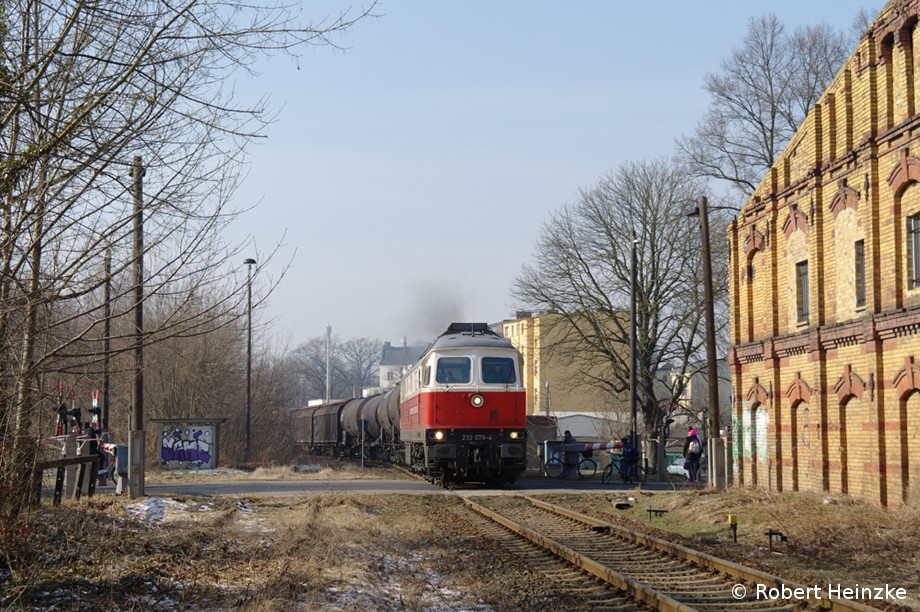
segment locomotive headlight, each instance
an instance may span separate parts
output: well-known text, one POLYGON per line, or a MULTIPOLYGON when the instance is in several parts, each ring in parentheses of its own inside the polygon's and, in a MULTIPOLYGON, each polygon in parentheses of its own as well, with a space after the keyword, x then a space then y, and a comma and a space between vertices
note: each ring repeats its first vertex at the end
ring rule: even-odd
POLYGON ((439 442, 444 440, 446 436, 445 437, 445 432, 440 430, 436 430, 438 431, 433 432, 432 437, 434 440, 439 442))
POLYGON ((479 394, 475 394, 470 397, 470 402, 472 406, 477 408, 483 406, 485 401, 484 397, 479 394))
POLYGON ((519 441, 526 439, 526 431, 511 431, 508 433, 508 437, 510 440, 519 441))

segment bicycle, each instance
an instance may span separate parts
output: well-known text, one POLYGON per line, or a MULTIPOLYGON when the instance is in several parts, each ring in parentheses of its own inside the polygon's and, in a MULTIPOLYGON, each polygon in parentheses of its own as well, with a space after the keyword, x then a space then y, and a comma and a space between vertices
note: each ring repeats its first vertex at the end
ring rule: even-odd
POLYGON ((604 469, 602 476, 602 483, 606 485, 610 483, 613 478, 614 470, 622 478, 624 483, 631 483, 640 485, 645 483, 647 479, 647 473, 644 467, 637 461, 632 464, 628 469, 628 473, 624 476, 621 469, 622 455, 612 454, 610 463, 604 469))
POLYGON ((544 472, 547 477, 555 478, 561 476, 564 470, 564 465, 558 456, 554 456, 545 462, 544 467, 544 472))
MULTIPOLYGON (((579 479, 590 479, 597 473, 597 464, 595 460, 589 457, 583 457, 576 467, 579 479)), ((555 478, 561 477, 565 472, 565 466, 561 458, 557 455, 549 459, 544 465, 544 472, 548 477, 555 478)))
POLYGON ((589 479, 594 477, 597 471, 597 463, 592 457, 583 457, 577 467, 577 471, 579 479, 589 479))

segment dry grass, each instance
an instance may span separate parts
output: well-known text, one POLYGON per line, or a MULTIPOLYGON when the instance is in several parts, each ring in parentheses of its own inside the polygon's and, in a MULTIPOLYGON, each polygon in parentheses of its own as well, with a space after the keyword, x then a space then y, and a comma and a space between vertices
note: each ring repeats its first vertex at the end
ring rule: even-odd
POLYGON ((476 604, 467 595, 442 585, 449 577, 439 574, 449 553, 431 522, 423 520, 431 507, 459 503, 453 498, 329 496, 287 499, 281 502, 271 500, 212 498, 152 498, 141 504, 101 497, 57 509, 47 508, 33 518, 44 527, 33 532, 29 548, 35 552, 12 563, 13 572, 2 586, 2 604, 8 608, 76 610, 185 609, 291 610, 322 606, 337 609, 415 609, 476 604))
POLYGON ((279 466, 259 467, 250 470, 234 468, 224 468, 209 470, 168 470, 158 469, 148 470, 145 474, 145 482, 153 484, 180 481, 200 481, 205 480, 210 482, 252 480, 286 481, 291 480, 353 480, 410 478, 405 472, 387 464, 371 465, 362 468, 358 462, 346 460, 312 458, 311 461, 292 466, 279 466))
MULTIPOLYGON (((485 602, 488 609, 520 609, 535 587, 530 580, 515 580, 512 570, 506 580, 494 580, 494 551, 457 524, 462 500, 451 496, 344 496, 329 494, 299 498, 149 497, 136 501, 102 495, 80 501, 66 500, 61 508, 43 507, 18 523, 24 535, 0 562, 0 608, 43 610, 221 609, 252 610, 372 609, 376 610, 477 609, 485 602)), ((209 478, 233 479, 395 477, 390 469, 365 470, 337 462, 314 469, 295 471, 281 468, 251 472, 229 470, 209 478)), ((193 473, 165 472, 160 475, 183 479, 201 477, 193 473)))
MULTIPOLYGON (((460 499, 454 496, 328 495, 289 498, 165 497, 135 501, 103 495, 53 508, 46 506, 16 525, 18 536, 0 559, 0 609, 106 610, 175 609, 294 610, 551 609, 566 605, 556 586, 465 524, 460 499)), ((732 490, 722 494, 694 490, 651 494, 634 491, 545 497, 612 520, 655 529, 691 544, 695 533, 720 531, 725 537, 727 514, 739 516, 738 544, 726 541, 713 552, 809 584, 826 583, 905 586, 912 598, 908 603, 920 610, 920 529, 920 510, 914 507, 892 512, 841 499, 828 504, 820 497, 732 490), (763 532, 770 528, 782 530, 790 539, 771 555, 763 532), (618 511, 612 505, 633 496, 630 510, 618 511), (648 507, 669 510, 649 523, 648 507)), ((244 474, 229 472, 221 478, 347 477, 353 468, 333 463, 305 473, 282 468, 244 474)), ((393 477, 389 472, 379 472, 375 477, 393 477)))

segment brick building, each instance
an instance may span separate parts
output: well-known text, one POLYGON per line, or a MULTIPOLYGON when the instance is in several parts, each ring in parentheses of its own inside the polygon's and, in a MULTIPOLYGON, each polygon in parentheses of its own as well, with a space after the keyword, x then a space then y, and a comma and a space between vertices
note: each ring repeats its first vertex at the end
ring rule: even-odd
MULTIPOLYGON (((632 422, 627 393, 617 395, 587 383, 578 371, 582 365, 574 362, 569 355, 551 350, 564 335, 574 333, 558 314, 518 311, 515 319, 503 321, 499 326, 501 334, 509 339, 522 355, 522 381, 527 393, 528 415, 543 415, 558 418, 560 430, 569 429, 580 439, 601 440, 617 439, 631 431, 632 422)), ((684 375, 684 391, 676 401, 675 414, 676 421, 670 430, 673 436, 683 439, 689 425, 693 424, 707 435, 706 424, 709 412, 707 376, 701 372, 684 375)), ((723 424, 730 421, 731 390, 727 368, 720 363, 719 393, 723 424)), ((659 370, 657 393, 659 398, 669 398, 679 372, 668 369, 659 370)), ((639 416, 638 431, 642 437, 657 436, 657 432, 645 432, 643 419, 639 416)), ((594 372, 595 377, 603 377, 606 371, 599 365, 594 372)))
POLYGON ((736 400, 733 416, 736 483, 783 491, 804 490, 854 496, 890 507, 920 496, 920 230, 920 77, 914 69, 920 57, 919 0, 892 0, 884 8, 730 228, 731 369, 736 400))
POLYGON ((522 355, 522 380, 527 392, 527 414, 551 416, 561 419, 578 439, 603 440, 615 439, 629 431, 631 420, 622 416, 629 414, 623 399, 597 388, 584 384, 579 372, 579 366, 566 356, 552 353, 551 347, 559 343, 561 334, 569 332, 569 328, 559 324, 560 315, 548 313, 535 313, 519 311, 513 320, 501 322, 501 334, 509 339, 522 355), (568 417, 578 417, 574 421, 568 417))

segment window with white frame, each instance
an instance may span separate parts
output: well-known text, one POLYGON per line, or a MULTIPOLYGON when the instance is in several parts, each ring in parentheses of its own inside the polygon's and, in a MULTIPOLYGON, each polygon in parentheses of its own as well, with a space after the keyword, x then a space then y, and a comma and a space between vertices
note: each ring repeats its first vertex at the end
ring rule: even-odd
POLYGON ((916 214, 907 218, 907 233, 906 248, 909 271, 908 284, 908 289, 913 289, 920 288, 920 214, 916 214))
POLYGON ((795 273, 796 293, 796 307, 797 323, 801 324, 809 322, 809 295, 808 272, 808 260, 796 263, 795 273))
POLYGON ((855 304, 856 308, 864 308, 866 304, 865 266, 864 240, 855 241, 854 249, 855 275, 855 304))

